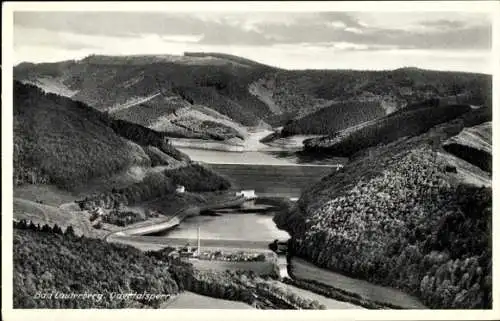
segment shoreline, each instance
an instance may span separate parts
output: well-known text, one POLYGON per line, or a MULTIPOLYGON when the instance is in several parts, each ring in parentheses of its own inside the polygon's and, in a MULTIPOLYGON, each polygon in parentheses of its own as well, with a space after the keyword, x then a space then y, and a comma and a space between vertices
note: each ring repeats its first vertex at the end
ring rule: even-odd
MULTIPOLYGON (((151 222, 151 220, 138 223, 145 226, 127 227, 121 230, 109 233, 104 239, 106 242, 126 244, 133 246, 142 250, 146 250, 140 245, 149 246, 149 250, 158 250, 165 247, 184 244, 184 239, 180 240, 164 238, 149 235, 149 234, 174 228, 178 225, 186 218, 197 215, 203 210, 217 209, 234 206, 236 202, 243 204, 245 202, 244 198, 239 198, 228 201, 205 205, 201 207, 192 205, 181 209, 174 215, 162 222, 151 222), (167 224, 170 226, 165 227, 161 224, 167 224), (160 224, 160 230, 157 230, 160 224), (142 229, 149 229, 145 231, 142 229)), ((281 266, 279 270, 286 270, 287 277, 283 277, 282 282, 324 297, 331 300, 336 300, 340 302, 352 304, 360 308, 377 309, 403 309, 408 308, 397 304, 376 300, 372 300, 358 293, 344 290, 328 284, 325 284, 319 281, 298 278, 293 274, 294 264, 287 259, 286 262, 286 268, 281 266)), ((223 244, 231 240, 215 240, 214 243, 220 243, 221 245, 212 244, 205 248, 218 249, 223 248, 231 252, 239 251, 239 248, 225 248, 223 244)), ((272 250, 262 248, 256 244, 257 248, 245 248, 250 252, 268 252, 272 250)), ((235 244, 240 242, 245 243, 243 240, 232 240, 235 244)), ((418 309, 423 307, 412 306, 413 309, 418 309)), ((301 260, 298 256, 295 260, 301 260)))
POLYGON ((170 138, 169 140, 173 146, 178 148, 212 150, 215 151, 240 152, 250 152, 267 151, 271 152, 290 151, 299 151, 304 149, 303 141, 310 138, 321 137, 321 135, 294 135, 286 137, 282 137, 278 135, 279 131, 275 130, 248 128, 247 129, 248 136, 244 139, 237 139, 233 138, 222 141, 211 139, 187 138, 170 138), (267 138, 272 136, 277 138, 263 142, 267 138))
POLYGON ((259 166, 268 166, 289 167, 324 167, 337 168, 341 168, 345 165, 339 164, 284 164, 280 163, 274 164, 268 164, 240 163, 242 162, 234 163, 227 162, 221 163, 215 163, 203 162, 199 162, 204 164, 211 165, 238 165, 259 166))
POLYGON ((114 236, 144 236, 144 235, 157 233, 171 229, 178 225, 186 218, 199 215, 203 211, 218 209, 228 207, 232 207, 243 204, 245 200, 244 196, 239 196, 232 199, 205 205, 189 205, 179 210, 172 215, 158 222, 153 219, 148 220, 137 223, 119 230, 108 233, 103 239, 107 241, 114 236))

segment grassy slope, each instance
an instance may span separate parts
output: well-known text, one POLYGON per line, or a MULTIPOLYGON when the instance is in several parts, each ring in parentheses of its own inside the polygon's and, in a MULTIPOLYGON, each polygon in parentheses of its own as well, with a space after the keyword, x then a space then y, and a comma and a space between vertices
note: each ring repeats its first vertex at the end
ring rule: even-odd
POLYGON ((224 59, 233 62, 249 66, 266 67, 271 68, 270 66, 248 59, 228 54, 219 53, 199 52, 186 52, 185 51, 184 56, 189 57, 214 57, 224 59))
POLYGON ((90 223, 87 216, 82 213, 65 210, 52 205, 40 204, 29 200, 18 198, 14 198, 13 209, 13 217, 17 220, 25 220, 28 222, 32 222, 41 226, 45 224, 52 226, 56 224, 64 230, 69 226, 73 227, 75 234, 80 235, 92 236, 95 234, 90 223))
MULTIPOLYGON (((449 157, 435 157, 428 141, 442 141, 459 132, 464 124, 463 119, 461 124, 452 123, 440 126, 423 135, 371 149, 371 153, 361 154, 340 171, 325 177, 318 183, 304 192, 295 210, 289 215, 280 215, 276 219, 279 226, 291 232, 295 250, 300 255, 323 267, 380 284, 397 287, 421 298, 426 305, 433 308, 491 308, 491 236, 488 231, 491 227, 491 189, 465 185, 460 175, 445 172, 449 157)), ((474 166, 474 173, 488 177, 474 166)), ((458 167, 459 174, 472 169, 458 167)), ((440 155, 447 154, 441 150, 440 155)))
POLYGON ((56 187, 52 185, 40 185, 27 184, 15 187, 13 193, 14 198, 29 200, 36 202, 40 201, 44 204, 56 207, 66 203, 71 203, 78 196, 73 193, 56 187))

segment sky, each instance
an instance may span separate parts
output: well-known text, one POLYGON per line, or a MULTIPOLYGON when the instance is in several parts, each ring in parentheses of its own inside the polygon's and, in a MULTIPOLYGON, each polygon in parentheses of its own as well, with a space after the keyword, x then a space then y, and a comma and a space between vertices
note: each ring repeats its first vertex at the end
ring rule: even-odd
POLYGON ((14 12, 14 59, 16 64, 22 62, 50 62, 83 58, 91 54, 117 55, 162 54, 181 55, 185 52, 217 52, 237 55, 271 65, 288 69, 351 69, 374 70, 414 67, 429 69, 491 73, 491 39, 492 19, 487 13, 445 12, 231 12, 45 12, 14 12))

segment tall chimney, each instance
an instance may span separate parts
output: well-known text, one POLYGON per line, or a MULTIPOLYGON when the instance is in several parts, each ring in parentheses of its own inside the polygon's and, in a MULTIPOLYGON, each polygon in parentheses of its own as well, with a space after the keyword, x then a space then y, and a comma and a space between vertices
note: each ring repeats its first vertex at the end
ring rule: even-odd
POLYGON ((201 249, 200 234, 200 228, 198 225, 198 241, 197 245, 198 257, 201 253, 201 249))

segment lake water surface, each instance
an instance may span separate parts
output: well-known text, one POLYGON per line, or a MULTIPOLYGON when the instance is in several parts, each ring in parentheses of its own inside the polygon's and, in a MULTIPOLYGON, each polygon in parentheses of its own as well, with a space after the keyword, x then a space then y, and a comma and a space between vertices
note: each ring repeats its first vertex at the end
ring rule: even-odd
MULTIPOLYGON (((336 164, 345 164, 345 159, 328 159, 307 161, 302 157, 294 152, 282 152, 278 153, 257 151, 258 152, 229 152, 189 149, 181 149, 194 160, 202 162, 230 180, 236 189, 253 189, 258 196, 299 197, 303 190, 323 177, 336 171, 336 164)), ((221 211, 218 216, 199 216, 186 219, 175 229, 170 231, 163 237, 195 239, 197 235, 197 228, 201 227, 201 239, 265 241, 271 242, 275 239, 287 239, 291 236, 285 231, 279 230, 274 223, 272 213, 241 213, 236 209, 232 211, 221 211)), ((418 300, 398 290, 372 285, 365 281, 349 278, 331 271, 327 271, 295 258, 292 262, 292 267, 301 278, 310 279, 357 294, 364 298, 388 302, 396 304, 406 308, 425 308, 418 300)), ((361 308, 354 305, 319 296, 311 292, 299 289, 302 295, 318 300, 330 308, 342 309, 347 308, 361 308)))
POLYGON ((275 239, 289 239, 289 234, 285 231, 279 230, 274 223, 272 214, 248 213, 240 214, 236 211, 232 213, 224 213, 219 216, 198 216, 186 219, 181 223, 179 227, 169 232, 166 236, 173 238, 197 238, 197 228, 200 227, 200 239, 206 239, 246 240, 257 241, 271 241, 275 239))
POLYGON ((254 190, 257 195, 264 196, 279 196, 293 198, 299 197, 303 190, 323 177, 337 170, 337 166, 345 163, 345 159, 340 158, 318 161, 314 159, 308 162, 292 151, 288 152, 267 152, 263 151, 247 152, 227 152, 206 150, 190 149, 180 149, 195 161, 203 162, 207 166, 228 179, 237 190, 247 189, 254 190))
MULTIPOLYGON (((324 164, 306 164, 300 163, 299 158, 292 152, 286 157, 274 153, 261 151, 245 152, 233 152, 215 151, 186 148, 181 150, 190 156, 193 160, 201 162, 229 180, 232 184, 235 190, 254 190, 257 196, 268 196, 290 198, 298 198, 303 190, 323 177, 335 171, 337 163, 333 163, 328 166, 324 164)), ((236 209, 229 212, 220 213, 220 216, 199 216, 186 219, 175 229, 167 233, 166 237, 177 238, 197 238, 197 226, 201 227, 201 239, 210 239, 246 240, 263 241, 271 241, 275 239, 289 239, 288 233, 277 228, 272 219, 273 213, 241 213, 236 209)))
POLYGON ((209 150, 190 148, 177 148, 191 157, 192 160, 211 164, 237 164, 260 165, 272 165, 313 166, 335 166, 339 164, 345 164, 348 159, 339 157, 333 157, 325 155, 304 153, 300 151, 296 150, 266 151, 254 151, 236 152, 209 150))
MULTIPOLYGON (((300 163, 299 158, 292 152, 286 155, 263 151, 241 152, 228 152, 185 148, 181 150, 190 156, 193 160, 203 162, 209 167, 230 180, 235 190, 254 190, 257 196, 268 196, 290 198, 298 198, 303 190, 320 179, 324 176, 336 171, 336 162, 329 165, 312 163, 308 164, 300 163)), ((197 227, 201 226, 201 239, 220 239, 235 240, 270 241, 277 239, 289 239, 288 233, 277 228, 274 223, 272 213, 241 213, 237 209, 230 212, 220 213, 220 216, 199 216, 186 219, 175 229, 167 233, 166 237, 177 238, 197 238, 197 227)))

